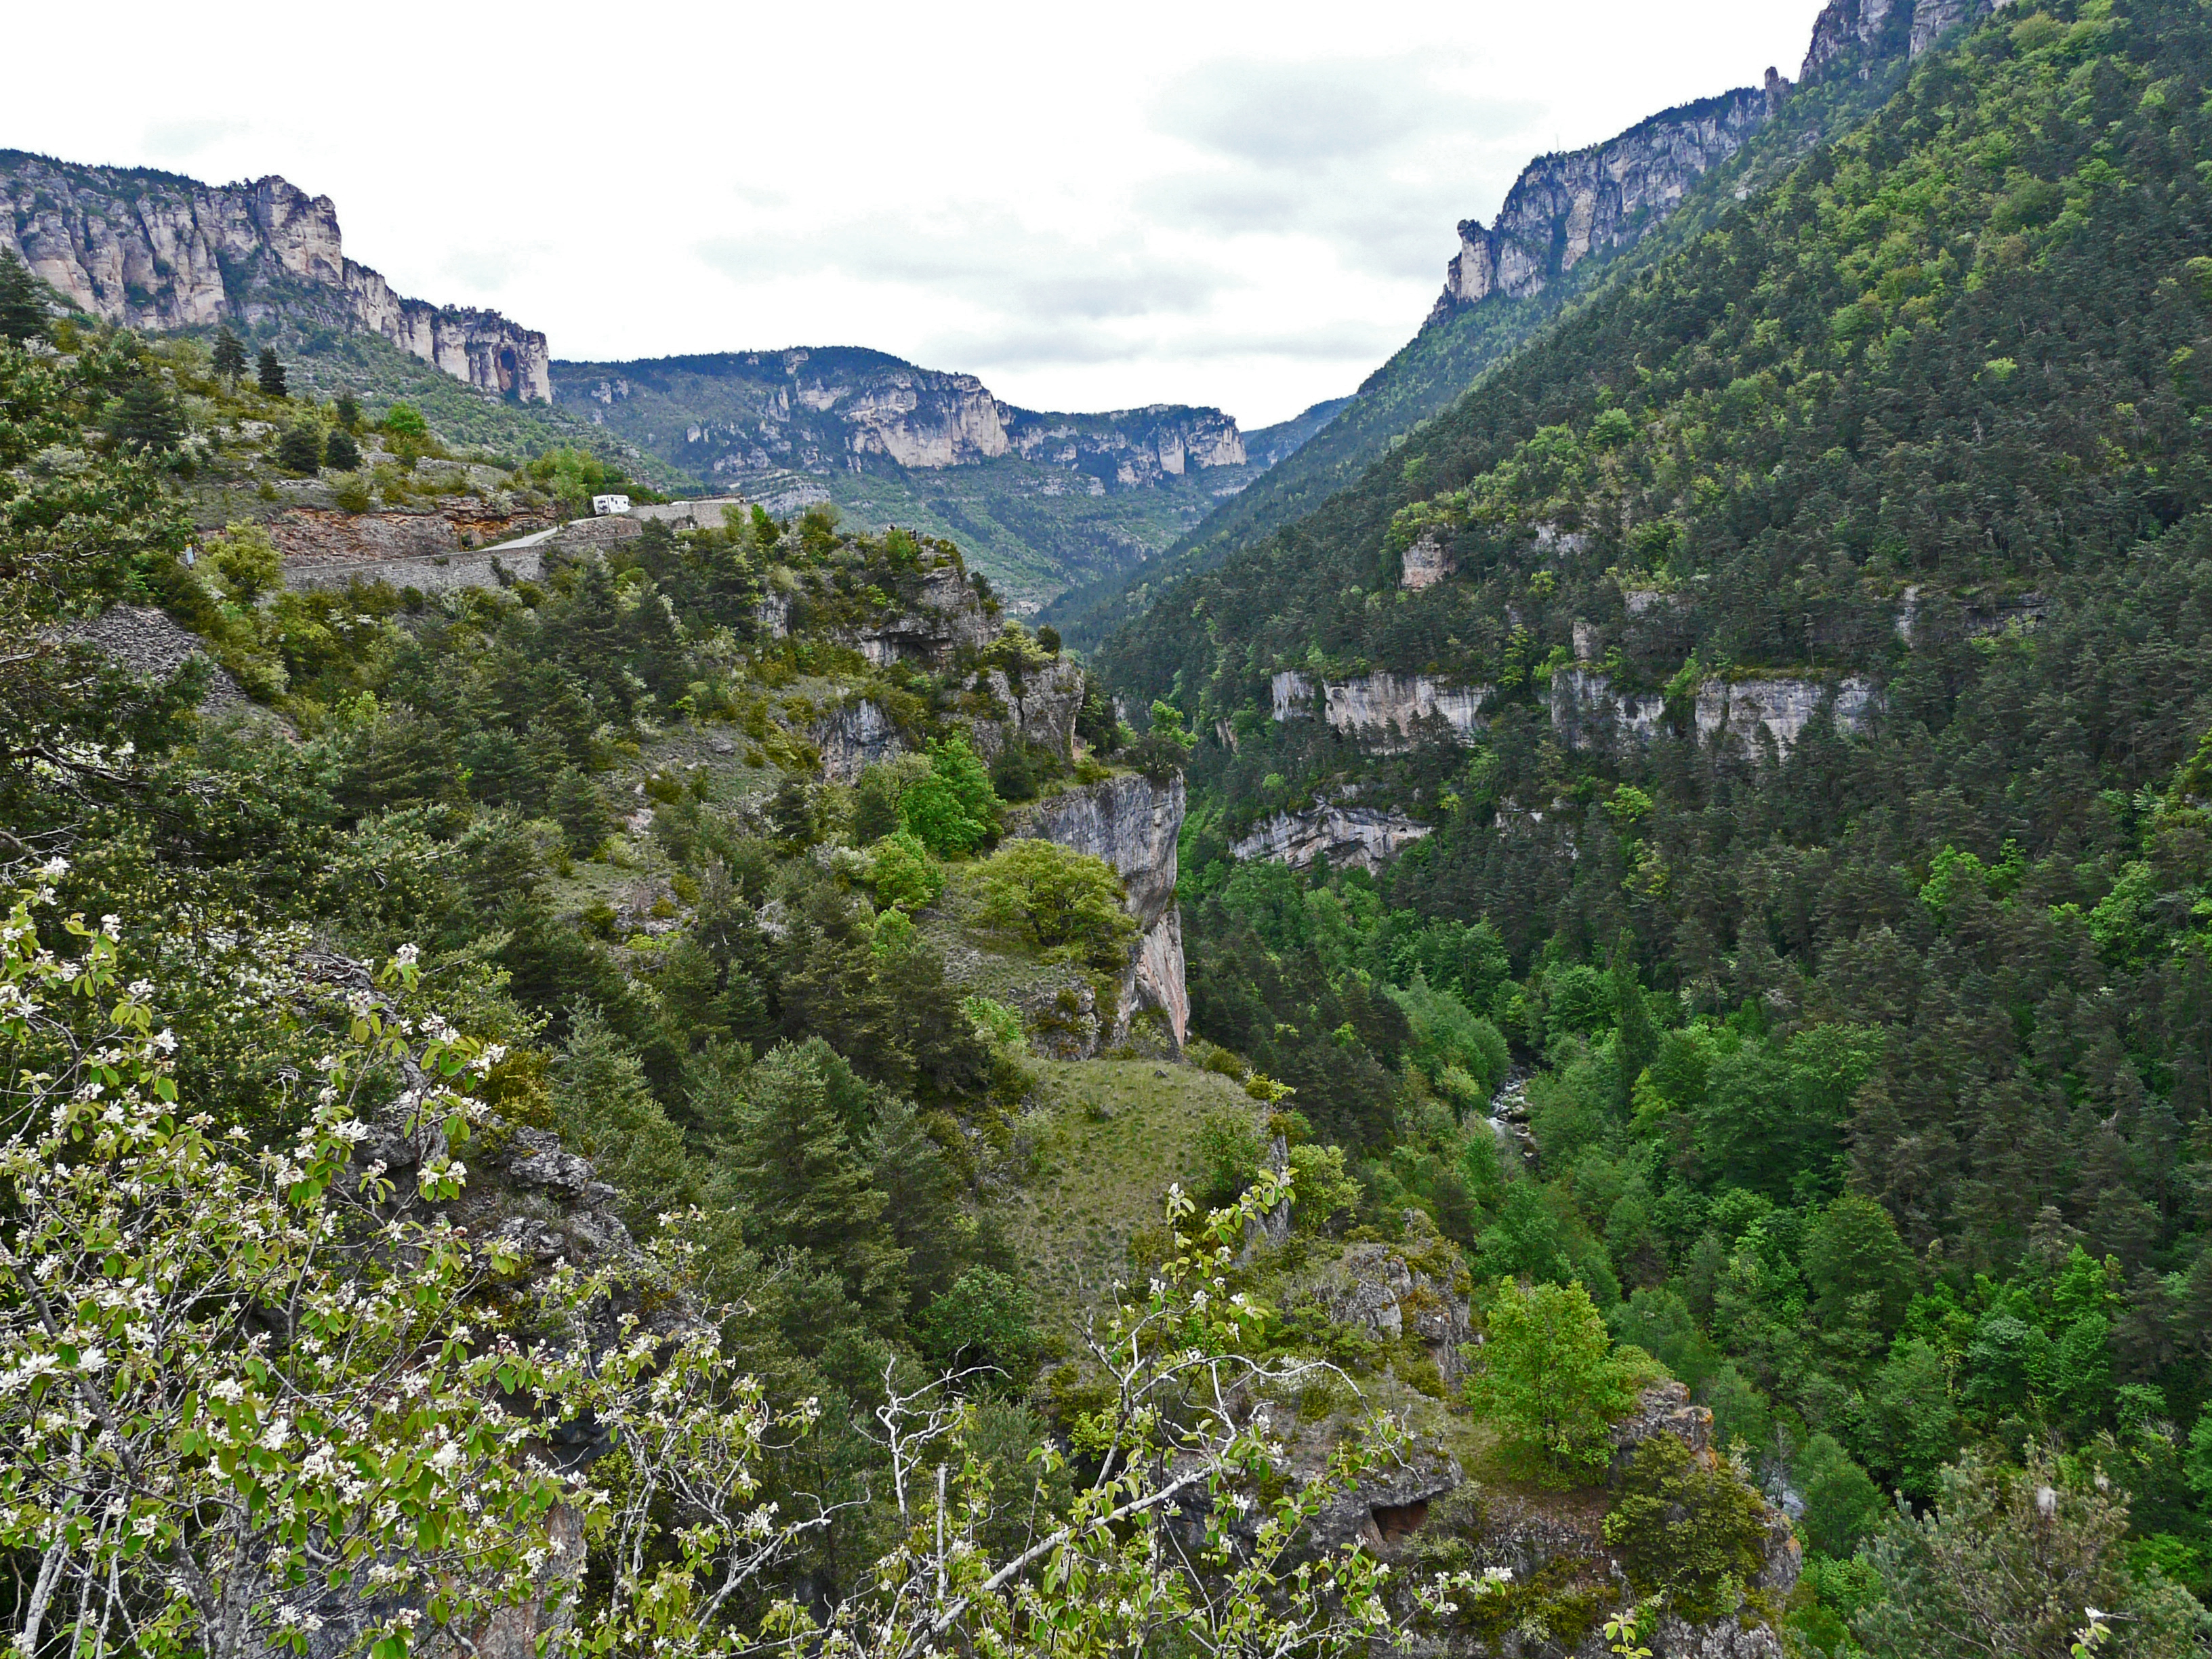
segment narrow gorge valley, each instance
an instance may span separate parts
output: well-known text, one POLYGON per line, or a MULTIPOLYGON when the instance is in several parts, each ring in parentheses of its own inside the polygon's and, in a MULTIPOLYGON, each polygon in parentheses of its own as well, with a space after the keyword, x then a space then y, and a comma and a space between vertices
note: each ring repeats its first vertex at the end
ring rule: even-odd
POLYGON ((1195 403, 1052 413, 884 350, 713 338, 691 355, 592 357, 491 310, 404 298, 341 240, 337 204, 273 175, 236 185, 0 149, 0 1653, 11 1659, 811 1655, 1393 1659, 2168 1659, 2212 1653, 2212 10, 2201 0, 1829 0, 1799 61, 1526 165, 1487 218, 1434 226, 1443 289, 1358 389, 1266 426, 1195 403))

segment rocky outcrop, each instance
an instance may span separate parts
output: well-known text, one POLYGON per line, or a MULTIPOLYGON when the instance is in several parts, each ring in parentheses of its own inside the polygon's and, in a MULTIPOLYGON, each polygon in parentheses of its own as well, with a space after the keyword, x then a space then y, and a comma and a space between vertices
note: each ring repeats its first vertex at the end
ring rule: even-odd
POLYGON ((1085 697, 1086 683, 1083 671, 1070 658, 1057 657, 1042 667, 1030 667, 1017 676, 1003 669, 991 669, 984 678, 994 705, 1006 711, 1000 720, 972 721, 972 743, 985 760, 994 760, 1008 741, 1014 739, 1048 750, 1065 761, 1073 759, 1076 722, 1085 697))
POLYGON ((1801 81, 1810 82, 1838 72, 1849 72, 1862 79, 1869 77, 1879 65, 1900 56, 1917 59, 1960 24, 1981 21, 2007 3, 2008 0, 1832 0, 1815 21, 1812 40, 1801 73, 1801 81))
POLYGON ((1018 812, 1008 828, 1009 836, 1051 841, 1097 858, 1113 868, 1122 881, 1128 908, 1138 922, 1140 933, 1122 978, 1114 1029, 1121 1033, 1139 1010, 1155 1009, 1164 1016, 1178 1046, 1188 1039, 1188 1008, 1180 912, 1176 903, 1177 839, 1186 811, 1185 787, 1180 775, 1160 785, 1133 774, 1072 789, 1018 812))
POLYGON ((1361 1329, 1384 1343, 1397 1344, 1409 1338, 1417 1341, 1448 1384, 1457 1380, 1464 1368, 1461 1348, 1472 1340, 1471 1276, 1451 1247, 1438 1248, 1433 1224, 1418 1210, 1407 1214, 1407 1244, 1370 1243, 1350 1245, 1296 1301, 1314 1301, 1333 1322, 1361 1329))
POLYGON ((1379 673, 1323 687, 1326 720, 1334 728, 1385 753, 1411 748, 1421 736, 1441 726, 1456 741, 1470 744, 1485 725, 1480 710, 1491 692, 1490 686, 1449 686, 1428 675, 1404 677, 1379 673))
POLYGON ((344 257, 334 204, 275 176, 217 187, 156 170, 82 167, 15 151, 0 151, 0 246, 16 251, 37 275, 88 313, 136 328, 165 330, 272 322, 366 330, 481 390, 526 401, 551 401, 550 351, 544 334, 522 329, 495 312, 439 307, 396 295, 380 274, 344 257))
POLYGON ((1378 870, 1407 846, 1431 834, 1431 826, 1415 822, 1401 813, 1318 802, 1312 809, 1299 812, 1278 812, 1255 827, 1251 833, 1231 845, 1231 855, 1241 860, 1269 860, 1302 868, 1325 856, 1333 867, 1355 866, 1372 872, 1378 870))
POLYGON ((118 604, 90 620, 71 626, 62 637, 68 642, 90 647, 131 675, 157 684, 166 684, 190 662, 205 660, 212 670, 199 705, 200 714, 218 718, 252 712, 254 707, 228 672, 214 664, 200 638, 162 611, 152 607, 118 604))
POLYGON ((1409 591, 1420 592, 1444 580, 1456 569, 1455 556, 1433 532, 1424 535, 1406 550, 1401 557, 1401 586, 1409 591))
POLYGON ((953 654, 962 647, 980 648, 997 639, 1001 626, 959 568, 946 562, 926 572, 914 601, 900 611, 844 633, 840 642, 860 652, 871 664, 879 666, 904 660, 937 670, 948 665, 953 654))
POLYGON ((848 450, 854 455, 881 454, 908 468, 941 469, 1005 456, 1011 447, 1002 408, 976 376, 901 368, 857 386, 801 382, 798 398, 803 406, 818 412, 838 410, 848 426, 848 450))
MULTIPOLYGON (((1705 680, 1698 686, 1692 712, 1695 732, 1700 742, 1714 745, 1733 738, 1755 755, 1771 742, 1778 757, 1787 756, 1810 722, 1825 709, 1840 733, 1863 732, 1880 705, 1879 691, 1868 678, 1853 676, 1832 680, 1790 678, 1705 680)), ((1651 740, 1664 718, 1665 701, 1661 693, 1616 691, 1607 675, 1588 667, 1556 671, 1551 690, 1551 724, 1570 747, 1613 751, 1651 740)))
POLYGON ((1015 447, 1029 460, 1072 469, 1122 489, 1139 487, 1197 470, 1248 464, 1248 454, 1235 420, 1218 410, 1153 404, 1144 408, 1093 415, 1033 413, 1001 406, 1011 422, 1010 436, 1015 447))
POLYGON ((1705 174, 1732 156, 1769 118, 1788 84, 1777 77, 1762 88, 1744 88, 1657 114, 1609 141, 1573 153, 1540 157, 1522 171, 1491 227, 1472 220, 1459 224, 1460 249, 1449 264, 1445 285, 1429 320, 1435 322, 1496 292, 1516 298, 1534 295, 1573 270, 1583 259, 1633 245, 1651 233, 1705 174))
MULTIPOLYGON (((1471 744, 1486 725, 1480 709, 1492 690, 1486 685, 1454 685, 1431 676, 1376 673, 1342 682, 1323 682, 1320 687, 1323 716, 1329 726, 1381 753, 1407 750, 1425 736, 1446 735, 1463 744, 1471 744)), ((1311 717, 1315 698, 1315 683, 1304 674, 1288 671, 1275 674, 1271 680, 1272 717, 1277 721, 1311 717)))
POLYGON ((823 775, 828 781, 848 785, 857 781, 864 768, 890 758, 902 751, 905 744, 878 704, 866 698, 840 705, 811 731, 811 737, 821 754, 823 775))

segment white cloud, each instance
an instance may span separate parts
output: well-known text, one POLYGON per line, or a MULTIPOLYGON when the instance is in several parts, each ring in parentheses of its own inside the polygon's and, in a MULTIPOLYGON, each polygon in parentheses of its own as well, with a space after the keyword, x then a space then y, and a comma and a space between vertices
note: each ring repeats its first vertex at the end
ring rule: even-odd
MULTIPOLYGON (((118 0, 105 14, 96 100, 69 74, 14 81, 0 143, 81 160, 170 166, 216 181, 277 173, 337 203, 349 251, 408 292, 447 303, 493 306, 549 334, 560 356, 600 359, 814 343, 863 344, 982 376, 1001 397, 1036 408, 1118 407, 1169 399, 1220 404, 1255 426, 1352 387, 1413 331, 1439 285, 1458 219, 1491 215, 1531 154, 1601 140, 1661 107, 1756 80, 1770 61, 1793 73, 1820 0, 1718 0, 1663 9, 1623 0, 1559 0, 1542 9, 1411 0, 1226 0, 1207 6, 1130 0, 1109 13, 976 0, 931 8, 860 0, 834 8, 636 0, 618 16, 568 0, 532 7, 387 0, 374 21, 265 0, 233 0, 222 29, 153 0, 118 0), (117 139, 118 109, 137 112, 137 138, 117 139)), ((23 61, 70 63, 84 48, 67 9, 44 8, 14 21, 23 61)))

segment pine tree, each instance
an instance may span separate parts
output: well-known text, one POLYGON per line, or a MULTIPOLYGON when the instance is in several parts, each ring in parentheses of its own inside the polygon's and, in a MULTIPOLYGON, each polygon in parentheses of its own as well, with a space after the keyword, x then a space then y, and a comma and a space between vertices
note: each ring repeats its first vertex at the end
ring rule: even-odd
POLYGON ((270 397, 282 398, 289 396, 285 371, 273 347, 264 347, 259 354, 257 368, 258 385, 261 393, 270 397))
POLYGON ((47 311, 40 293, 38 282, 12 250, 0 250, 0 337, 17 345, 44 334, 47 311))
POLYGON ((234 333, 226 326, 219 329, 212 352, 212 367, 215 373, 228 381, 234 392, 247 364, 244 346, 234 333))
POLYGON ((351 471, 358 470, 362 464, 361 450, 351 433, 342 425, 330 434, 326 443, 325 459, 327 465, 335 471, 351 471))
POLYGON ((276 460, 286 471, 302 476, 311 476, 319 471, 323 458, 323 440, 320 428, 310 422, 300 422, 287 428, 279 439, 276 453, 276 460))
POLYGON ((336 400, 334 406, 339 426, 349 432, 356 428, 360 420, 360 411, 357 401, 350 392, 342 392, 336 400))
POLYGON ((143 371, 131 374, 125 384, 117 409, 110 419, 108 430, 120 447, 131 452, 165 452, 175 449, 184 435, 183 422, 176 406, 155 376, 143 371))
POLYGON ((889 1196, 872 1183, 824 1073, 836 1060, 817 1039, 801 1045, 783 1045, 760 1060, 745 1077, 729 1141, 721 1148, 716 1198, 747 1212, 747 1237, 765 1251, 803 1249, 838 1269, 854 1300, 865 1305, 897 1300, 907 1255, 890 1242, 883 1220, 889 1196))

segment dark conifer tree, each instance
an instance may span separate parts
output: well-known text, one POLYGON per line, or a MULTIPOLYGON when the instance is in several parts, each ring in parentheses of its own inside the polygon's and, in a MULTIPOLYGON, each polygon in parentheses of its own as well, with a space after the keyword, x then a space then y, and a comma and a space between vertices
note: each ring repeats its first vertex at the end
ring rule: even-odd
POLYGON ((0 250, 0 337, 17 345, 45 333, 46 313, 37 281, 13 251, 0 250))
POLYGON ((117 409, 110 418, 108 431, 120 447, 132 452, 165 452, 175 449, 184 436, 184 425, 179 410, 155 375, 143 371, 131 374, 124 385, 117 409))
POLYGON ((234 333, 226 326, 218 331, 212 354, 212 367, 215 373, 227 381, 234 392, 239 380, 245 371, 246 362, 244 346, 234 333))
POLYGON ((325 463, 334 470, 349 471, 358 470, 362 464, 361 452, 355 438, 343 425, 329 434, 325 451, 325 463))
POLYGON ((279 440, 276 450, 277 463, 289 471, 303 476, 312 476, 319 471, 323 459, 323 440, 320 428, 310 422, 300 422, 287 428, 279 440))
POLYGON ((258 389, 266 396, 282 398, 289 396, 285 371, 273 347, 264 347, 259 354, 257 368, 258 389))

